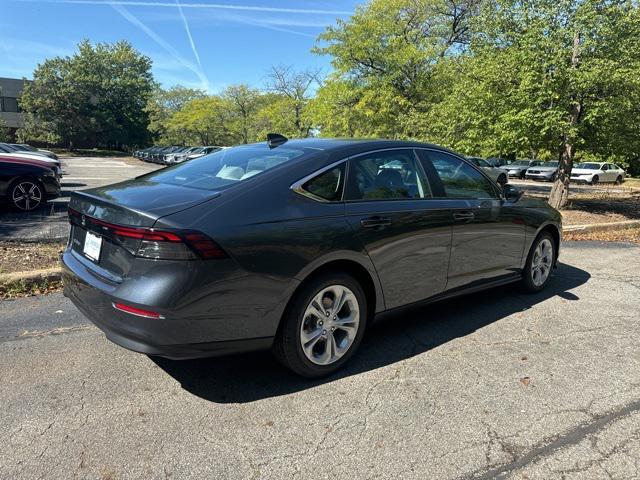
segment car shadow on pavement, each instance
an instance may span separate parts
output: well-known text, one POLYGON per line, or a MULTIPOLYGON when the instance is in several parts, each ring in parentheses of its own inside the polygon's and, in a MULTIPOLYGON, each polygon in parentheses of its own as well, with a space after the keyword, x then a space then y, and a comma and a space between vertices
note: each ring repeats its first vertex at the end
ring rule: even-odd
POLYGON ((467 296, 463 302, 454 299, 423 306, 406 308, 384 316, 370 328, 361 345, 359 351, 344 368, 332 376, 318 380, 300 378, 279 365, 269 352, 264 352, 196 360, 177 361, 156 357, 150 357, 159 367, 178 381, 185 390, 203 399, 219 403, 244 403, 287 394, 307 389, 342 378, 384 367, 431 350, 456 338, 463 337, 512 314, 523 311, 552 297, 559 296, 568 301, 580 300, 578 296, 568 291, 587 282, 591 276, 588 272, 569 265, 560 263, 545 291, 535 294, 522 294, 517 284, 502 287, 467 296))

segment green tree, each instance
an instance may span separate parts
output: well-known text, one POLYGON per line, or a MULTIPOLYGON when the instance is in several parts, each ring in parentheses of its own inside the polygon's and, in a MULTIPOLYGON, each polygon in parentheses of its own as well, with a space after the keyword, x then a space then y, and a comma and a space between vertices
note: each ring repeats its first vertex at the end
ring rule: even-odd
POLYGON ((5 123, 3 119, 0 119, 0 142, 7 142, 10 140, 9 135, 9 130, 5 123))
MULTIPOLYGON (((505 120, 502 131, 516 140, 523 137, 540 147, 549 149, 560 161, 560 168, 549 198, 550 205, 561 207, 566 203, 571 169, 578 152, 607 156, 629 156, 638 153, 638 102, 640 98, 640 19, 637 3, 625 0, 540 0, 530 3, 511 0, 495 0, 484 4, 471 52, 488 65, 498 66, 496 59, 500 59, 499 74, 489 75, 490 82, 479 80, 492 98, 507 97, 509 101, 499 102, 498 115, 505 120), (498 75, 503 79, 495 83, 498 75)), ((487 73, 487 67, 480 72, 487 73)))
POLYGON ((268 119, 276 127, 276 132, 289 136, 300 137, 309 137, 312 128, 311 115, 307 112, 314 85, 318 83, 319 71, 307 70, 297 72, 287 66, 273 66, 268 75, 268 90, 277 95, 270 97, 270 103, 262 111, 262 119, 268 119))
POLYGON ((231 123, 230 127, 240 138, 240 142, 245 144, 256 140, 258 127, 258 113, 264 105, 264 99, 259 90, 251 88, 243 83, 239 85, 233 85, 225 89, 222 93, 222 98, 226 100, 231 109, 231 123))
POLYGON ((319 38, 319 45, 314 49, 315 53, 330 55, 335 72, 318 92, 320 106, 316 111, 316 120, 322 127, 329 125, 332 133, 338 125, 332 116, 348 113, 350 120, 344 124, 344 135, 399 137, 416 137, 421 133, 416 130, 415 119, 425 114, 439 93, 434 80, 439 63, 445 58, 464 52, 469 40, 469 21, 478 8, 478 0, 374 0, 360 7, 348 21, 338 20, 337 26, 329 27, 319 38))
POLYGON ((163 89, 156 85, 147 105, 146 109, 149 116, 149 132, 154 140, 162 141, 168 143, 177 143, 182 144, 186 142, 186 139, 180 136, 176 137, 167 136, 167 124, 170 118, 192 100, 206 97, 205 92, 201 90, 188 88, 180 85, 176 85, 168 89, 163 89))
POLYGON ((212 96, 192 100, 185 105, 170 118, 167 123, 167 135, 180 136, 186 139, 186 143, 204 145, 216 145, 225 146, 239 143, 240 137, 231 130, 232 118, 231 114, 232 108, 228 101, 218 96, 212 96))
POLYGON ((54 141, 70 145, 94 147, 101 146, 120 148, 124 146, 145 144, 148 139, 149 115, 146 108, 153 88, 150 59, 140 54, 127 42, 122 41, 114 44, 101 43, 94 45, 85 40, 79 44, 77 53, 69 57, 57 57, 47 60, 35 69, 32 82, 26 84, 21 101, 21 107, 26 113, 26 124, 19 136, 25 140, 54 141))

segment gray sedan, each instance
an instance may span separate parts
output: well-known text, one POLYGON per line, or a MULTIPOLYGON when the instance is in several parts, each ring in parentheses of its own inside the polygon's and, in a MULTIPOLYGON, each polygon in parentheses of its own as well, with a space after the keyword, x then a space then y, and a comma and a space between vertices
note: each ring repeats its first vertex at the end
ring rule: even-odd
MULTIPOLYGON (((62 258, 65 295, 116 344, 146 354, 178 359, 201 357, 270 348, 283 364, 304 377, 319 377, 331 374, 347 362, 357 350, 369 324, 386 311, 517 282, 528 292, 540 292, 548 283, 560 249, 561 215, 543 200, 523 197, 512 184, 500 189, 485 172, 453 152, 430 144, 399 141, 307 139, 289 140, 279 135, 269 135, 268 142, 226 149, 117 184, 72 192, 69 207, 72 234, 62 258)), ((472 316, 473 300, 468 304, 472 316)))
POLYGON ((551 162, 544 162, 539 165, 533 166, 527 169, 525 174, 525 178, 527 179, 543 181, 554 181, 556 178, 559 164, 556 160, 551 162))

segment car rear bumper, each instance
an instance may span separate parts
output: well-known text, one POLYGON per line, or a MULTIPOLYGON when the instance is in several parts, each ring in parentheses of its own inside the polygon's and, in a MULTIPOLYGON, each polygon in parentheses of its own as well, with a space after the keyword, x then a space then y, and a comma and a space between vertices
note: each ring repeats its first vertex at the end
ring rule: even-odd
POLYGON ((224 333, 216 331, 216 322, 180 318, 171 312, 159 311, 166 318, 145 318, 116 310, 112 304, 122 302, 134 307, 157 311, 156 307, 147 307, 121 299, 114 295, 116 288, 99 288, 94 284, 98 281, 90 271, 74 256, 78 255, 68 250, 61 257, 63 270, 62 274, 64 293, 84 315, 102 331, 109 340, 122 347, 140 353, 174 359, 192 359, 266 349, 270 348, 273 342, 273 336, 215 341, 216 336, 224 333))

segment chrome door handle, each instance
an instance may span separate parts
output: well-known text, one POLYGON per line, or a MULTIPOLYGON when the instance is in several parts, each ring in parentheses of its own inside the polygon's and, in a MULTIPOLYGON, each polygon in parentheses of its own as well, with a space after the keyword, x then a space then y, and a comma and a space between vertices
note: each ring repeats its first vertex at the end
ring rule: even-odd
POLYGON ((375 228, 388 226, 392 223, 390 218, 375 216, 367 218, 361 220, 360 223, 363 228, 375 228))

